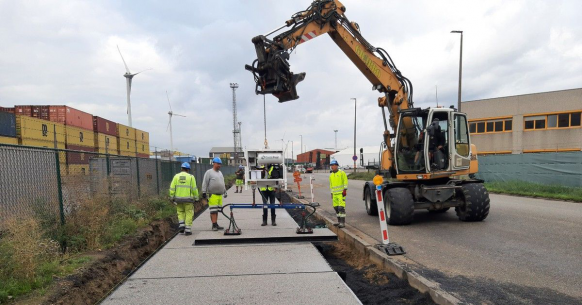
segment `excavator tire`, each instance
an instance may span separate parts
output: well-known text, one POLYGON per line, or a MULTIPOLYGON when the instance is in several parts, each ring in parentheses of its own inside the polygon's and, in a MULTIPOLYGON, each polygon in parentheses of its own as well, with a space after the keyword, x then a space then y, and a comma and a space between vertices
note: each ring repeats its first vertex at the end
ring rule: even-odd
POLYGON ((455 208, 458 218, 462 221, 472 222, 485 220, 484 219, 488 216, 490 207, 490 201, 488 192, 482 183, 471 183, 462 185, 462 193, 464 198, 465 204, 455 208))
POLYGON ((385 200, 385 207, 387 219, 387 223, 390 225, 407 225, 411 223, 413 219, 414 205, 414 201, 411 192, 407 188, 403 188, 402 187, 389 189, 386 193, 385 200))
POLYGON ((365 197, 364 201, 366 209, 367 214, 371 216, 378 216, 378 210, 376 200, 374 200, 371 198, 370 191, 371 190, 367 189, 365 191, 365 197))

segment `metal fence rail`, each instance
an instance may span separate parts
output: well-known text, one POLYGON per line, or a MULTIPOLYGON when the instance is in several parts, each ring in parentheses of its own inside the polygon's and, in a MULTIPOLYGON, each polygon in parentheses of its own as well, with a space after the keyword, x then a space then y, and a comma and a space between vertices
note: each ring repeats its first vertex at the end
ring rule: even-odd
MULTIPOLYGON (((170 183, 174 175, 180 171, 181 162, 103 154, 91 152, 0 144, 0 225, 9 218, 35 214, 39 219, 54 220, 53 223, 65 224, 68 212, 79 206, 86 200, 98 195, 111 197, 122 196, 129 200, 144 196, 154 196, 167 194, 170 183)), ((199 188, 201 188, 203 175, 213 165, 191 163, 191 174, 195 176, 199 188)), ((224 165, 221 169, 224 175, 233 174, 237 168, 224 165)))

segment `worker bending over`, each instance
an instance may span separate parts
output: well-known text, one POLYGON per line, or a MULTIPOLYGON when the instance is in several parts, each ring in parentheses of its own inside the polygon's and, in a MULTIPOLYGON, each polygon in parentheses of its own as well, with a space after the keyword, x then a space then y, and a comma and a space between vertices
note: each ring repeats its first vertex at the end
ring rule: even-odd
MULTIPOLYGON (((275 188, 271 186, 266 186, 258 188, 261 195, 263 203, 263 221, 261 226, 267 226, 268 212, 267 204, 274 205, 275 203, 275 188)), ((268 171, 265 171, 265 167, 261 166, 263 173, 263 178, 270 179, 274 178, 274 166, 270 165, 268 171)), ((272 208, 271 211, 271 216, 272 226, 276 226, 276 209, 272 208)))
POLYGON ((245 173, 243 165, 239 165, 239 167, 237 171, 235 173, 236 177, 236 181, 235 182, 236 188, 235 193, 242 193, 243 186, 244 182, 244 173, 245 173), (240 190, 239 192, 239 188, 240 186, 240 190))
POLYGON ((334 224, 334 226, 338 226, 340 228, 345 228, 345 219, 346 215, 345 210, 345 196, 347 195, 348 181, 347 176, 343 170, 339 170, 339 165, 336 160, 332 160, 330 164, 332 171, 329 178, 330 184, 331 195, 334 209, 336 212, 338 223, 334 224))
POLYGON ((216 157, 213 160, 213 168, 206 171, 203 179, 202 190, 202 198, 208 198, 208 203, 210 212, 210 216, 212 224, 212 230, 215 231, 225 229, 217 224, 217 220, 219 211, 222 207, 223 195, 225 199, 227 196, 223 174, 221 173, 220 168, 222 163, 220 158, 216 157))
POLYGON ((199 200, 199 195, 196 183, 195 177, 189 173, 190 165, 188 162, 184 162, 181 166, 181 172, 175 175, 171 183, 169 191, 170 200, 176 205, 179 224, 179 232, 188 235, 192 234, 191 229, 193 221, 194 212, 193 205, 194 202, 199 200))

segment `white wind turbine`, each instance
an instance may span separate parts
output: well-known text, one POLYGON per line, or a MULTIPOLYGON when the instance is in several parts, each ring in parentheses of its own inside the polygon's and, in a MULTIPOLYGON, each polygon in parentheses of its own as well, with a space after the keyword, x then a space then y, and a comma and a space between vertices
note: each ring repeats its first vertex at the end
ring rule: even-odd
POLYGON ((131 88, 132 78, 136 75, 148 70, 151 70, 151 68, 132 74, 129 69, 123 57, 119 48, 119 46, 117 46, 119 52, 123 62, 126 69, 126 73, 123 75, 126 79, 127 91, 127 104, 128 124, 131 128, 132 127, 131 106, 130 98, 131 88))
POLYGON ((170 110, 168 113, 169 117, 169 122, 167 128, 167 132, 169 127, 170 135, 170 146, 171 144, 170 160, 174 159, 173 158, 174 150, 173 141, 172 122, 172 118, 173 116, 186 117, 186 116, 178 114, 173 113, 171 105, 167 91, 166 90, 167 99, 169 104, 170 110))

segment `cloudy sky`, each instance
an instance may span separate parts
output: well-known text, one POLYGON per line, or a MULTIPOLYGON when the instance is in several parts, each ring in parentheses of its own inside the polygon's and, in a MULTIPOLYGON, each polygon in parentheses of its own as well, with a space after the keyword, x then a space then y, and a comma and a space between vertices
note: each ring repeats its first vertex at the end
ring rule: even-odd
MULTIPOLYGON (((153 68, 134 78, 132 97, 133 126, 150 132, 152 147, 169 148, 168 115, 167 90, 175 112, 188 117, 174 117, 174 144, 179 151, 206 156, 211 146, 232 146, 232 94, 228 84, 237 82, 238 119, 242 122, 242 146, 259 147, 263 146, 263 97, 255 95, 252 75, 243 68, 256 57, 251 38, 280 26, 294 13, 307 7, 311 1, 286 0, 270 1, 231 0, 195 1, 20 1, 0 0, 0 107, 24 104, 65 104, 127 125, 124 67, 116 48, 118 44, 132 72, 153 68)), ((381 1, 343 0, 348 18, 358 23, 364 36, 371 43, 388 51, 397 66, 414 84, 415 106, 435 106, 435 85, 441 105, 455 104, 457 97, 459 37, 450 30, 464 30, 463 100, 468 100, 582 87, 582 12, 579 1, 381 1)), ((353 97, 358 101, 358 146, 378 146, 382 139, 381 111, 375 104, 379 95, 327 35, 299 46, 291 57, 292 72, 307 72, 306 79, 298 87, 301 99, 280 105, 273 96, 267 96, 267 137, 271 147, 281 147, 281 139, 294 141, 295 155, 300 149, 300 134, 307 149, 334 147, 334 129, 338 129, 338 147, 353 146, 353 97)))

